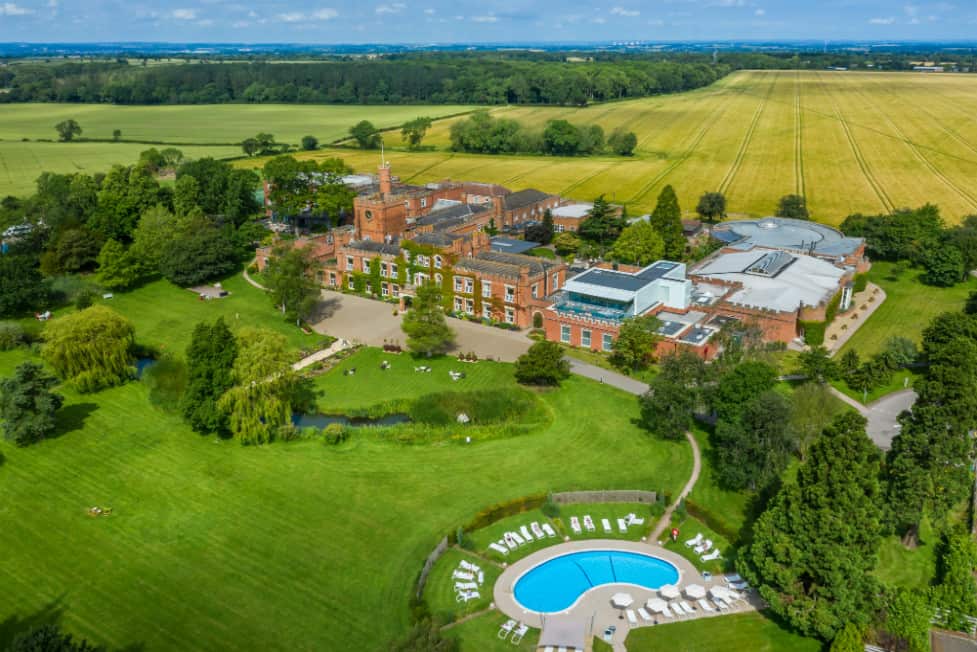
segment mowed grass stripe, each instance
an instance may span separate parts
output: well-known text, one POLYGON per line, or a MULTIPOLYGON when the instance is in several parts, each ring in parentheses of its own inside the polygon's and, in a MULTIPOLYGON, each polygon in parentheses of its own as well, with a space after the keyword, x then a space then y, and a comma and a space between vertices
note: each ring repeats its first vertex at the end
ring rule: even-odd
POLYGON ((794 77, 794 162, 795 184, 795 193, 801 196, 805 196, 803 152, 803 110, 801 104, 801 87, 799 81, 799 70, 794 77))
POLYGON ((749 127, 744 135, 743 140, 731 165, 725 176, 719 185, 719 192, 726 193, 735 176, 750 145, 752 139, 771 94, 772 94, 777 78, 774 77, 769 85, 765 96, 757 107, 749 127))

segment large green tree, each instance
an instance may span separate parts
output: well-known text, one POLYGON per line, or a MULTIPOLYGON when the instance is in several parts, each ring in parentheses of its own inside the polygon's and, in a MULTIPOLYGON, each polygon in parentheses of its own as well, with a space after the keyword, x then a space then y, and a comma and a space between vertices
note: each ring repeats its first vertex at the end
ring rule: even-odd
POLYGON ((700 198, 696 208, 697 214, 704 220, 711 222, 720 221, 726 217, 726 208, 727 204, 725 196, 720 192, 706 192, 700 198))
POLYGON ((401 128, 402 139, 407 143, 409 149, 419 149, 427 131, 432 126, 432 119, 429 117, 420 116, 404 123, 401 128))
POLYGON ((847 412, 834 421, 811 446, 807 459, 798 469, 796 481, 786 483, 754 525, 752 542, 743 553, 740 569, 776 613, 803 633, 830 641, 847 622, 865 625, 875 605, 877 587, 874 575, 882 529, 880 521, 881 496, 878 478, 880 463, 878 450, 865 433, 865 419, 854 412, 847 412))
POLYGON ((549 341, 541 341, 535 343, 522 355, 517 360, 515 366, 515 375, 518 382, 531 385, 557 385, 570 376, 570 365, 564 356, 563 351, 559 344, 549 341))
POLYGON ((121 242, 129 242, 141 215, 147 210, 159 204, 169 205, 169 192, 162 189, 150 172, 139 166, 114 166, 105 177, 98 194, 98 205, 88 224, 89 228, 101 235, 105 239, 115 239, 121 242))
POLYGON ((407 336, 407 346, 412 352, 429 356, 446 352, 454 342, 455 334, 447 324, 442 305, 441 289, 435 283, 425 283, 418 286, 410 308, 403 317, 401 328, 407 336))
POLYGON ((48 287, 39 271, 37 259, 28 255, 8 253, 0 256, 0 317, 18 317, 26 312, 43 308, 49 296, 48 287))
POLYGON ((738 418, 718 421, 712 438, 716 459, 716 475, 721 485, 734 490, 761 490, 780 477, 797 447, 796 437, 790 426, 790 403, 781 395, 773 391, 767 391, 745 404, 738 418))
POLYGON ((718 421, 737 419, 744 405, 761 394, 770 390, 775 386, 778 375, 777 369, 762 361, 756 360, 748 360, 733 367, 721 376, 717 384, 709 393, 709 401, 718 421))
POLYGON ((681 260, 684 254, 686 245, 681 219, 681 211, 676 193, 671 185, 666 185, 659 195, 656 206, 650 218, 650 223, 661 236, 664 243, 664 255, 671 260, 681 260))
POLYGON ((822 346, 817 346, 801 352, 798 357, 799 371, 810 380, 822 384, 839 377, 840 371, 837 363, 832 360, 826 348, 822 346))
POLYGON ((380 147, 382 137, 378 129, 369 120, 362 120, 349 129, 349 133, 362 149, 376 149, 380 147))
POLYGON ((70 142, 76 137, 81 135, 83 130, 75 119, 67 119, 56 124, 54 129, 58 132, 59 140, 63 142, 70 142))
POLYGON ((101 285, 109 289, 121 289, 131 287, 143 276, 143 269, 139 261, 120 243, 114 240, 109 240, 103 246, 97 258, 98 266, 97 279, 101 285))
POLYGON ((57 379, 46 373, 40 365, 31 361, 25 361, 15 369, 13 376, 0 381, 0 418, 3 422, 4 436, 21 447, 42 440, 52 433, 56 427, 56 412, 62 405, 64 400, 62 396, 50 390, 57 384, 57 379))
POLYGON ((159 271, 167 280, 182 287, 187 287, 224 277, 234 271, 240 257, 229 229, 221 229, 204 221, 197 221, 197 228, 189 228, 178 233, 164 244, 160 252, 159 271))
POLYGON ((607 144, 614 153, 623 156, 632 156, 638 143, 637 138, 634 132, 624 130, 622 127, 614 130, 607 140, 607 144))
POLYGON ((795 194, 791 194, 782 197, 779 201, 776 212, 776 216, 781 217, 805 220, 809 220, 810 216, 806 205, 806 201, 805 197, 795 194))
POLYGON ((315 279, 314 272, 315 260, 310 249, 285 245, 276 247, 268 261, 265 273, 266 283, 273 303, 288 320, 298 320, 307 318, 315 307, 321 288, 315 279))
POLYGON ((902 647, 896 648, 912 652, 931 652, 930 631, 934 610, 926 594, 918 591, 900 588, 886 593, 884 604, 884 628, 887 633, 897 638, 902 647))
POLYGON ((15 636, 5 652, 100 652, 103 648, 97 648, 84 639, 75 639, 72 635, 62 632, 57 625, 44 625, 21 633, 15 636))
POLYGON ((610 255, 615 259, 623 263, 645 266, 662 258, 664 251, 664 242, 658 232, 647 221, 639 220, 639 221, 623 229, 610 251, 610 255))
POLYGON ((967 631, 970 625, 966 618, 977 616, 977 585, 974 580, 974 573, 977 568, 977 544, 969 533, 962 532, 947 535, 940 561, 938 583, 934 590, 934 603, 944 611, 940 621, 943 626, 952 629, 967 631))
POLYGON ((603 194, 594 200, 593 206, 588 215, 581 223, 577 234, 582 238, 600 244, 602 247, 612 242, 619 236, 624 225, 624 221, 610 205, 603 194))
POLYGON ((41 355, 64 380, 71 383, 81 392, 91 392, 124 383, 134 376, 132 349, 134 344, 134 327, 128 319, 105 305, 95 305, 84 310, 54 319, 47 324, 43 333, 44 342, 41 355))
POLYGON ((617 368, 629 371, 638 371, 646 368, 655 358, 655 347, 660 338, 657 332, 661 325, 661 321, 651 315, 626 319, 621 323, 618 335, 614 342, 608 361, 617 368))
POLYGON ((183 163, 177 173, 177 184, 173 203, 178 203, 177 212, 184 215, 190 213, 196 205, 205 215, 218 218, 223 222, 239 226, 252 217, 262 208, 254 192, 259 187, 259 179, 255 171, 235 168, 230 163, 209 158, 203 158, 183 163), (189 183, 188 178, 192 178, 195 184, 189 183))
POLYGON ((180 406, 184 418, 196 432, 203 434, 226 434, 228 426, 227 414, 218 408, 217 401, 234 385, 233 368, 238 355, 237 341, 223 319, 219 318, 214 324, 202 322, 195 326, 186 354, 187 364, 187 382, 180 406))
POLYGON ((355 193, 342 182, 341 177, 352 170, 340 159, 329 159, 319 162, 308 160, 299 161, 290 156, 279 156, 269 161, 263 169, 263 173, 271 188, 269 195, 273 210, 285 217, 295 217, 308 210, 321 214, 326 214, 335 220, 344 212, 351 210, 355 193))

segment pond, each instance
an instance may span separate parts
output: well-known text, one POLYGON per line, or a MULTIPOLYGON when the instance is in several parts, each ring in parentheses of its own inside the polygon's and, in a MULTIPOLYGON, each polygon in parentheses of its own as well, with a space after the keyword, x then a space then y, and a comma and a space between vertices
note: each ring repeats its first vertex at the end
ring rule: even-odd
POLYGON ((154 358, 139 358, 136 362, 136 370, 137 378, 141 378, 146 370, 157 362, 154 358))
POLYGON ((410 418, 407 414, 397 413, 373 419, 364 417, 350 417, 342 415, 305 414, 292 416, 292 423, 299 428, 315 427, 313 428, 323 429, 332 424, 336 423, 350 427, 376 427, 397 425, 410 422, 410 418))

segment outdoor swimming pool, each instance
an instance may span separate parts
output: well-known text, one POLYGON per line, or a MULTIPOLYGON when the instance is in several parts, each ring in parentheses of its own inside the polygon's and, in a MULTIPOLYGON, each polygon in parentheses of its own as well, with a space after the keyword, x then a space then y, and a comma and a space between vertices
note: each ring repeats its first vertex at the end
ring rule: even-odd
POLYGON ((553 558, 529 570, 517 580, 514 589, 515 598, 524 608, 541 613, 562 611, 573 605, 587 590, 604 584, 620 583, 636 585, 650 589, 657 589, 666 584, 677 584, 680 574, 674 565, 657 557, 639 553, 610 550, 596 550, 576 552, 553 558))

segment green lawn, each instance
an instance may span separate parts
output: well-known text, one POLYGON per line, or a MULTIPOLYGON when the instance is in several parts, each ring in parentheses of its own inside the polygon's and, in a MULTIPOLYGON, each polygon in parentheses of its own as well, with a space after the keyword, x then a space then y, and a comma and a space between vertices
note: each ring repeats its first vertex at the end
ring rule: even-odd
POLYGON ((626 642, 629 652, 819 652, 823 649, 819 641, 801 636, 785 630, 763 613, 714 617, 638 629, 631 632, 626 642))
POLYGON ((910 369, 902 369, 893 373, 891 381, 864 394, 851 389, 844 380, 831 381, 831 385, 848 396, 865 404, 869 404, 891 393, 908 388, 912 388, 921 376, 917 371, 910 369))
POLYGON ((449 548, 432 569, 425 586, 424 597, 432 614, 437 615, 450 614, 453 620, 484 609, 492 602, 492 592, 495 581, 502 572, 501 567, 475 555, 456 548, 449 548), (456 598, 455 582, 463 581, 451 576, 457 570, 462 570, 458 563, 463 560, 476 564, 482 570, 484 581, 478 590, 480 598, 464 602, 458 602, 456 598))
POLYGON ((864 358, 882 350, 887 339, 894 336, 908 337, 919 343, 923 330, 935 316, 943 312, 960 310, 969 293, 977 288, 977 280, 968 277, 968 281, 951 288, 939 288, 922 284, 918 279, 921 272, 915 269, 910 269, 896 275, 894 271, 895 264, 887 262, 875 262, 869 273, 869 280, 883 288, 887 296, 885 300, 842 348, 838 355, 842 355, 848 349, 853 348, 864 358))
MULTIPOLYGON (((329 448, 316 440, 251 448, 194 435, 179 419, 151 408, 139 382, 85 397, 66 390, 62 436, 23 450, 0 442, 4 462, 0 469, 0 585, 0 613, 15 623, 56 607, 67 630, 113 648, 141 644, 147 649, 379 649, 409 626, 408 597, 423 560, 438 540, 486 506, 526 495, 581 488, 679 489, 692 469, 687 445, 653 440, 632 423, 638 412, 634 397, 576 376, 540 398, 554 416, 552 424, 531 435, 476 444, 400 445, 380 440, 361 430, 344 445, 329 448), (113 516, 92 519, 85 512, 92 505, 113 507, 113 516)), ((190 293, 150 286, 129 297, 116 297, 114 305, 134 319, 142 341, 181 350, 196 319, 252 309, 258 314, 264 297, 238 294, 241 303, 198 302, 190 293), (186 312, 171 324, 155 324, 178 309, 186 312)), ((381 379, 365 372, 377 360, 378 351, 365 351, 348 362, 365 371, 348 378, 335 369, 319 380, 331 405, 367 405, 399 395, 408 397, 436 389, 459 389, 447 379, 448 361, 431 363, 441 373, 415 374, 402 356, 381 379)), ((510 367, 481 363, 464 366, 470 380, 496 386, 512 385, 510 367)), ((9 370, 25 353, 0 353, 0 369, 9 370)), ((485 650, 485 641, 475 634, 464 649, 485 650)), ((483 626, 475 621, 456 630, 464 637, 483 626)), ((493 636, 503 619, 494 618, 483 627, 493 636)))
MULTIPOLYGON (((693 431, 702 453, 703 463, 699 479, 689 497, 689 501, 709 513, 710 520, 720 524, 723 529, 738 534, 747 521, 752 495, 745 492, 731 491, 720 487, 714 476, 712 461, 712 449, 708 433, 698 425, 693 431)), ((693 538, 695 532, 687 533, 683 530, 683 539, 693 538)))
POLYGON ((925 590, 936 576, 936 546, 934 542, 922 543, 912 550, 905 547, 897 536, 890 536, 883 540, 879 553, 879 562, 877 567, 876 574, 880 581, 890 586, 898 586, 913 590, 925 590))
POLYGON ((498 638, 499 628, 509 619, 498 611, 492 611, 445 630, 445 635, 459 640, 461 652, 535 652, 537 648, 536 643, 539 639, 540 631, 536 629, 530 629, 519 645, 513 645, 508 639, 504 640, 498 638))
POLYGON ((692 517, 687 517, 683 520, 673 519, 672 526, 679 529, 680 533, 677 541, 672 542, 668 531, 664 532, 666 538, 664 547, 684 557, 701 572, 708 571, 715 575, 726 572, 731 572, 735 570, 734 565, 736 553, 729 541, 722 535, 709 528, 705 523, 692 517), (685 541, 694 538, 697 533, 701 533, 704 539, 712 540, 713 544, 711 549, 718 549, 721 554, 721 558, 707 562, 703 562, 693 548, 685 546, 685 541))

